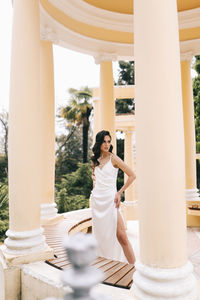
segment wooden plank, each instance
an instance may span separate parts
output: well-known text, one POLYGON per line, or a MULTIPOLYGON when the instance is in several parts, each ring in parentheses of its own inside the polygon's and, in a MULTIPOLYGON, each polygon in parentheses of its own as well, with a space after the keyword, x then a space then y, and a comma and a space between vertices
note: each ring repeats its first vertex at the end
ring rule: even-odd
MULTIPOLYGON (((132 284, 132 278, 134 270, 134 266, 129 264, 101 257, 97 257, 91 265, 98 268, 104 272, 105 279, 104 279, 103 283, 121 287, 126 288, 130 288, 132 284)), ((45 226, 44 234, 46 238, 46 242, 54 251, 55 258, 45 261, 52 266, 61 270, 71 268, 71 264, 68 260, 67 256, 66 251, 63 247, 63 240, 67 233, 67 229, 69 225, 67 222, 63 222, 56 226, 52 225, 45 226)), ((85 222, 85 220, 75 224, 79 225, 85 222)), ((75 226, 71 228, 75 228, 75 226)))
POLYGON ((51 262, 51 263, 56 265, 57 263, 65 261, 66 262, 68 262, 67 258, 63 256, 63 257, 52 259, 47 261, 51 262))
POLYGON ((129 289, 130 289, 133 283, 133 280, 132 280, 127 287, 129 289))
POLYGON ((99 262, 105 260, 105 258, 99 257, 97 257, 92 263, 91 265, 94 265, 99 262))
POLYGON ((68 269, 72 267, 71 264, 67 264, 69 265, 64 265, 60 268, 63 270, 64 270, 68 269))
POLYGON ((103 281, 107 281, 105 282, 113 285, 114 285, 130 271, 130 265, 128 264, 124 266, 120 271, 121 272, 117 272, 115 273, 111 276, 105 280, 103 281))
POLYGON ((57 255, 56 256, 62 255, 67 252, 66 251, 65 249, 64 249, 57 249, 53 252, 57 255))
POLYGON ((107 272, 106 271, 111 269, 112 268, 119 263, 116 261, 112 261, 108 263, 107 264, 100 267, 99 270, 100 268, 103 272, 107 272))
POLYGON ((108 263, 113 261, 114 260, 109 260, 105 259, 99 262, 94 264, 93 266, 97 268, 101 268, 100 267, 105 265, 108 264, 108 263))
POLYGON ((134 266, 133 265, 132 269, 130 269, 128 273, 122 278, 118 281, 116 282, 117 286, 125 287, 123 286, 126 286, 127 288, 132 280, 133 274, 135 270, 134 266))
POLYGON ((62 268, 64 268, 62 267, 70 264, 71 266, 71 263, 69 261, 65 260, 64 261, 56 263, 56 266, 62 268))
POLYGON ((113 267, 113 268, 106 271, 104 275, 104 281, 105 281, 111 276, 120 270, 125 266, 126 266, 126 263, 117 262, 119 263, 117 264, 113 267))

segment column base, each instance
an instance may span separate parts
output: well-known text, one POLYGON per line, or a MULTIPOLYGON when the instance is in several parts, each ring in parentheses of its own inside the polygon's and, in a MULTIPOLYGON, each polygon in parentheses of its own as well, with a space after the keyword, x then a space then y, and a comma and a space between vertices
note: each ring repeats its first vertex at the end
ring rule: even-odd
POLYGON ((44 247, 42 251, 26 253, 22 254, 13 254, 7 253, 7 249, 5 245, 0 246, 0 255, 5 263, 8 267, 16 266, 22 264, 26 264, 32 262, 49 260, 54 258, 54 252, 52 248, 51 248, 46 244, 45 249, 44 247))
POLYGON ((139 300, 156 300, 154 299, 162 300, 166 299, 175 300, 198 300, 198 294, 197 281, 193 274, 193 265, 188 261, 184 266, 176 268, 166 269, 156 268, 147 266, 138 261, 136 263, 136 271, 133 276, 133 284, 131 288, 135 297, 139 300))
POLYGON ((123 204, 124 204, 124 208, 126 211, 126 219, 129 220, 138 220, 138 201, 136 200, 132 201, 124 201, 123 204))
POLYGON ((45 259, 52 257, 53 259, 53 249, 49 248, 45 241, 45 236, 42 234, 44 229, 40 228, 39 229, 28 231, 20 232, 16 232, 9 230, 5 234, 9 237, 4 240, 4 245, 1 246, 0 251, 1 255, 3 256, 5 260, 8 265, 14 265, 23 263, 27 263, 31 261, 35 261, 45 259))
POLYGON ((57 216, 58 209, 56 208, 57 204, 54 202, 55 203, 45 204, 41 204, 41 220, 47 220, 56 218, 57 216))

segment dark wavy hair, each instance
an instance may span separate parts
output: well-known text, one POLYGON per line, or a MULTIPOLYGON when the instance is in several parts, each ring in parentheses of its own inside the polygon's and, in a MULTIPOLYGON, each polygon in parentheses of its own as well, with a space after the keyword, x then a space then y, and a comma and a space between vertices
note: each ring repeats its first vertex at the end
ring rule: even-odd
MULTIPOLYGON (((105 136, 109 136, 111 140, 111 136, 109 131, 103 130, 101 131, 96 134, 96 138, 95 143, 92 149, 93 153, 92 157, 91 158, 94 167, 99 165, 99 163, 98 159, 100 156, 100 148, 103 142, 104 142, 104 138, 105 136)), ((110 152, 112 153, 113 146, 111 144, 109 151, 110 152)))

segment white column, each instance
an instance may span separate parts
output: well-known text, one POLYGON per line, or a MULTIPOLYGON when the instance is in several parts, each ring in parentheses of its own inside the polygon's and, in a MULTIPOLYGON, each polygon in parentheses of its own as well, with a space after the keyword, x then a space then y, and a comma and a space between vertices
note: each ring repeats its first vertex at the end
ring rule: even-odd
POLYGON ((41 197, 42 201, 41 206, 41 219, 44 221, 53 221, 57 216, 57 211, 56 204, 54 201, 55 170, 55 116, 54 89, 54 78, 53 55, 53 48, 51 42, 42 40, 40 43, 40 105, 40 109, 42 116, 41 133, 43 137, 42 140, 42 152, 41 154, 43 157, 40 167, 41 179, 40 183, 41 187, 41 197))
MULTIPOLYGON (((136 199, 134 199, 135 193, 134 194, 135 185, 135 181, 133 182, 125 192, 125 201, 122 203, 125 205, 126 211, 126 216, 127 220, 131 220, 139 218, 138 217, 138 208, 136 199)), ((133 147, 133 129, 129 128, 126 128, 128 129, 123 132, 125 132, 124 149, 124 161, 135 173, 134 166, 133 147)), ((125 181, 127 180, 127 176, 125 173, 124 176, 125 181)))
POLYGON ((101 114, 100 99, 98 98, 93 98, 93 107, 94 111, 93 130, 93 144, 95 143, 95 139, 96 135, 101 129, 101 114))
POLYGON ((103 130, 107 130, 110 132, 112 139, 112 143, 114 152, 116 152, 116 143, 115 122, 115 110, 114 89, 113 73, 112 66, 112 61, 101 61, 100 64, 100 98, 101 104, 100 102, 101 110, 101 126, 103 130))
MULTIPOLYGON (((41 155, 42 151, 41 146, 42 137, 41 133, 42 119, 40 110, 39 83, 40 41, 39 10, 39 1, 15 0, 13 10, 12 54, 11 63, 9 125, 9 225, 9 229, 6 233, 8 237, 4 242, 6 254, 18 255, 22 255, 21 262, 31 260, 30 254, 44 252, 47 248, 43 234, 43 230, 40 226, 40 211, 41 195, 40 184, 41 176, 40 171, 41 155), (29 255, 27 259, 26 253, 29 255)), ((13 263, 14 259, 10 262, 13 263)))
POLYGON ((196 184, 196 146, 195 133, 194 110, 192 84, 191 73, 190 68, 192 56, 188 56, 183 58, 181 62, 182 80, 182 88, 183 108, 184 124, 185 146, 185 154, 186 176, 186 199, 188 202, 192 201, 199 201, 199 195, 198 190, 196 184))
POLYGON ((176 0, 160 0, 154 1, 134 0, 134 44, 136 67, 136 128, 137 150, 137 177, 138 181, 140 236, 140 260, 136 264, 136 271, 133 277, 133 292, 137 299, 148 300, 160 299, 181 300, 197 299, 196 281, 192 272, 193 268, 187 258, 186 235, 185 177, 185 163, 183 117, 182 107, 180 57, 177 6, 176 0))

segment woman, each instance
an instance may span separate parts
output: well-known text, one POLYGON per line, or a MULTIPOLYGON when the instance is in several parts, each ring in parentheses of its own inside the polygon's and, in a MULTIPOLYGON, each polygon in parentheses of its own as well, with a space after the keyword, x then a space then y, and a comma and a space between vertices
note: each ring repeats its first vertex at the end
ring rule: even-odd
POLYGON ((93 232, 98 243, 98 255, 106 258, 124 261, 126 256, 127 261, 131 264, 135 264, 135 258, 133 250, 127 236, 120 208, 120 200, 122 192, 131 184, 136 177, 131 168, 124 163, 118 156, 112 153, 113 146, 111 144, 111 137, 109 131, 102 130, 96 134, 96 142, 92 149, 93 153, 92 160, 92 170, 93 188, 91 196, 92 208, 92 224, 93 232), (119 168, 128 175, 128 180, 117 193, 116 186, 116 182, 118 170, 119 168))

